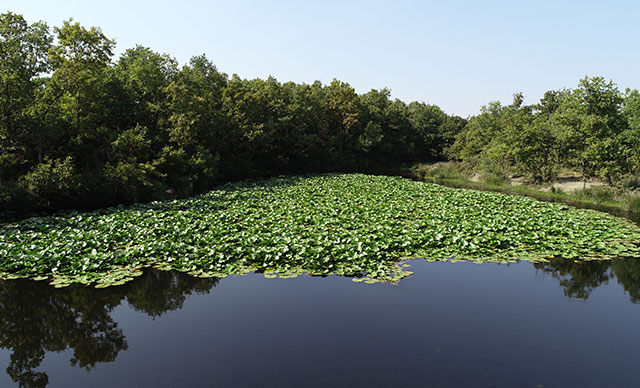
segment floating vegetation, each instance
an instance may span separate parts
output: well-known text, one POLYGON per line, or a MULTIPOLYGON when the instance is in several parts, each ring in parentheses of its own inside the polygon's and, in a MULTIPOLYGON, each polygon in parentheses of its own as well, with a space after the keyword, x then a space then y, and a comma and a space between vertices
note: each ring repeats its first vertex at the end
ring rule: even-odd
POLYGON ((198 277, 222 277, 250 272, 262 272, 269 277, 290 277, 305 273, 312 275, 343 275, 365 282, 396 281, 410 273, 398 261, 403 258, 424 257, 428 260, 471 260, 479 262, 544 261, 552 256, 584 260, 608 259, 621 256, 640 257, 640 229, 628 221, 590 210, 578 210, 559 204, 539 202, 529 198, 468 190, 454 189, 392 177, 351 174, 330 174, 304 177, 281 177, 228 184, 206 194, 188 199, 144 204, 50 217, 32 218, 0 227, 0 277, 45 279, 58 288, 74 283, 94 284, 98 287, 122 284, 140 275, 145 267, 179 270, 198 277))

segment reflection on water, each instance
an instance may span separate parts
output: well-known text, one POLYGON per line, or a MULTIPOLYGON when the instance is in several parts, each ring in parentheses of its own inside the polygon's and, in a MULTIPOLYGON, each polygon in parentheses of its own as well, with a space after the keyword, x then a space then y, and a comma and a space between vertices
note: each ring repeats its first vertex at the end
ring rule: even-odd
POLYGON ((555 258, 546 263, 534 263, 535 268, 549 274, 559 281, 559 285, 563 288, 566 297, 586 300, 597 287, 615 279, 630 296, 631 302, 640 303, 640 260, 631 258, 611 261, 577 261, 555 258))
MULTIPOLYGON (((118 354, 129 348, 126 335, 112 316, 114 309, 125 302, 134 310, 155 318, 182 307, 189 295, 209 293, 218 283, 218 279, 197 279, 181 273, 149 270, 142 276, 123 286, 105 289, 77 286, 60 289, 54 289, 45 283, 22 280, 0 282, 0 347, 11 352, 7 375, 21 387, 45 387, 50 383, 46 373, 38 370, 47 352, 72 351, 71 365, 89 370, 95 367, 97 363, 114 362, 118 354)), ((611 261, 576 262, 563 259, 554 259, 547 263, 532 264, 536 272, 541 272, 558 281, 550 285, 557 291, 555 284, 559 285, 566 297, 587 300, 597 287, 606 284, 619 283, 634 304, 640 302, 640 260, 626 259, 611 261)), ((479 273, 491 272, 492 264, 486 264, 487 271, 474 272, 470 270, 459 272, 447 269, 453 288, 458 281, 459 286, 477 277, 479 273), (453 272, 469 278, 457 277, 453 272)), ((355 285, 371 291, 361 303, 387 298, 393 291, 381 291, 373 286, 355 285)), ((304 278, 285 291, 288 298, 295 298, 297 286, 301 290, 320 286, 316 283, 311 285, 304 278)), ((409 295, 410 286, 401 297, 414 303, 417 296, 421 302, 429 301, 422 295, 409 295)), ((328 296, 327 302, 335 309, 340 305, 340 297, 328 296)), ((435 263, 423 263, 421 272, 444 267, 434 267, 435 263)), ((486 286, 502 290, 503 284, 488 281, 486 286)), ((527 269, 527 273, 531 273, 531 263, 519 263, 517 267, 527 269)), ((336 290, 337 294, 348 295, 344 290, 336 290)), ((456 305, 450 305, 452 310, 464 308, 456 305)), ((398 290, 402 290, 403 282, 410 280, 402 280, 398 290)))
POLYGON ((56 289, 43 282, 20 280, 0 282, 0 347, 12 350, 7 374, 22 387, 45 387, 48 383, 47 373, 35 371, 44 359, 46 352, 56 352, 73 349, 72 365, 88 369, 94 367, 96 363, 114 361, 119 352, 128 348, 125 335, 109 314, 125 300, 137 311, 156 317, 166 312, 180 308, 188 295, 194 293, 208 293, 217 283, 218 279, 200 279, 176 272, 148 271, 137 280, 123 286, 104 289, 78 286, 56 289))
POLYGON ((631 301, 635 303, 640 303, 640 260, 636 259, 626 259, 622 260, 617 260, 612 262, 611 265, 612 271, 619 283, 630 296, 631 301))

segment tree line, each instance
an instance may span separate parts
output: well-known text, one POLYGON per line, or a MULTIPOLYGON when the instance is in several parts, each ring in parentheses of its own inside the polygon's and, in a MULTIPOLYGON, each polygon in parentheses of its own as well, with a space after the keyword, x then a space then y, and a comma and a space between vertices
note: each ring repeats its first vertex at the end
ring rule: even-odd
POLYGON ((450 157, 461 160, 466 169, 486 172, 499 176, 520 176, 536 183, 553 181, 562 169, 567 169, 580 173, 585 179, 600 178, 614 185, 623 185, 630 189, 640 188, 640 93, 636 90, 620 91, 614 83, 601 77, 586 77, 579 81, 578 88, 547 91, 538 104, 524 105, 522 93, 515 93, 513 103, 505 106, 495 101, 483 107, 480 114, 471 118, 448 151, 450 157))
POLYGON ((467 170, 480 171, 500 177, 521 176, 534 183, 553 181, 564 168, 581 173, 586 178, 600 178, 636 189, 640 184, 640 93, 636 90, 619 91, 615 84, 600 77, 584 77, 576 89, 548 91, 538 104, 524 105, 522 93, 515 94, 511 105, 492 102, 468 119, 446 113, 436 105, 392 99, 387 88, 359 94, 348 83, 335 79, 330 84, 281 82, 275 79, 244 79, 222 73, 205 55, 197 56, 181 67, 173 57, 139 46, 126 50, 117 60, 114 56, 115 42, 96 27, 87 28, 70 20, 51 30, 43 21, 30 24, 20 15, 9 12, 0 15, 0 216, 63 209, 95 208, 127 203, 193 195, 226 181, 262 176, 340 171, 369 171, 403 163, 458 159, 467 170))
POLYGON ((311 84, 282 83, 275 79, 246 79, 221 73, 205 55, 195 56, 183 67, 171 56, 140 46, 126 50, 116 61, 113 57, 115 43, 96 27, 87 28, 70 20, 52 30, 43 22, 29 23, 20 15, 9 12, 0 15, 0 209, 17 213, 68 208, 90 208, 194 194, 211 188, 224 181, 260 176, 335 171, 355 171, 372 166, 440 158, 466 123, 465 119, 445 114, 439 107, 419 102, 406 103, 391 99, 388 88, 359 95, 348 83, 336 80, 325 86, 319 80, 311 84))

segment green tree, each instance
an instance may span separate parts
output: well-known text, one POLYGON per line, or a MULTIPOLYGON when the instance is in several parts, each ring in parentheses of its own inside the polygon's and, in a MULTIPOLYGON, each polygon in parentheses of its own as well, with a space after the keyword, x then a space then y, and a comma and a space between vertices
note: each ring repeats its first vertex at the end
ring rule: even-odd
POLYGON ((330 126, 334 134, 337 145, 338 152, 344 153, 342 157, 349 157, 348 155, 354 151, 356 142, 360 132, 360 126, 359 115, 361 110, 359 98, 354 89, 347 83, 334 79, 326 88, 326 96, 329 109, 330 126))
POLYGON ((70 205, 71 199, 76 187, 78 178, 73 157, 67 157, 63 159, 46 159, 41 163, 34 166, 28 173, 21 177, 19 183, 34 202, 45 208, 50 208, 54 205, 61 206, 70 205))
POLYGON ((49 63, 47 54, 52 41, 47 25, 41 22, 29 25, 22 16, 9 12, 0 15, 0 70, 0 146, 3 153, 7 152, 9 148, 20 147, 20 138, 28 127, 28 113, 27 108, 32 105, 35 91, 39 84, 37 78, 49 70, 49 63))
POLYGON ((504 168, 504 166, 493 166, 495 158, 488 157, 490 146, 498 156, 503 155, 496 150, 503 143, 501 139, 504 132, 504 123, 502 119, 504 108, 499 101, 495 101, 486 106, 483 106, 479 115, 472 117, 462 131, 456 136, 456 140, 451 148, 451 153, 458 159, 462 161, 465 168, 476 171, 487 168, 491 170, 495 170, 504 168))
POLYGON ((385 152, 388 159, 393 162, 402 162, 410 159, 410 155, 415 153, 415 133, 408 118, 407 105, 399 99, 394 99, 386 108, 384 113, 386 124, 383 128, 385 135, 385 139, 383 139, 383 152, 385 152))
POLYGON ((22 16, 10 12, 0 14, 0 208, 9 209, 19 209, 23 204, 24 193, 17 181, 20 176, 26 173, 36 161, 42 162, 41 154, 39 159, 34 154, 33 139, 37 138, 40 127, 35 114, 36 97, 42 86, 41 76, 49 70, 48 51, 52 41, 47 25, 42 22, 28 24, 22 16))
POLYGON ((623 113, 627 126, 620 136, 622 147, 621 145, 622 158, 626 161, 628 168, 628 172, 636 175, 640 174, 640 92, 635 89, 633 90, 627 89, 624 96, 623 107, 623 113))
POLYGON ((439 129, 439 135, 441 147, 437 150, 439 159, 446 160, 456 156, 452 151, 452 148, 455 143, 457 137, 464 129, 468 122, 468 120, 456 115, 452 116, 447 116, 439 129))
POLYGON ((226 118, 222 112, 222 96, 228 81, 226 74, 222 73, 203 55, 191 59, 189 65, 183 67, 172 82, 166 88, 166 108, 170 114, 168 118, 167 129, 168 138, 165 146, 161 151, 157 162, 159 171, 167 176, 166 183, 181 195, 186 195, 196 191, 211 187, 218 179, 219 150, 225 145, 217 143, 224 138, 223 130, 227 127, 226 118))
POLYGON ((88 131, 93 127, 92 123, 85 119, 91 112, 92 105, 100 93, 99 84, 99 79, 110 63, 115 42, 107 38, 99 28, 93 27, 87 29, 78 23, 72 23, 72 19, 64 22, 62 27, 55 27, 57 42, 50 50, 50 59, 55 71, 53 77, 54 83, 65 91, 63 98, 68 106, 70 120, 79 132, 88 131))
POLYGON ((115 74, 122 83, 127 93, 127 108, 131 124, 144 126, 151 132, 150 136, 154 139, 154 143, 160 142, 164 140, 161 134, 162 128, 167 119, 165 103, 167 96, 167 88, 175 79, 179 71, 177 61, 169 56, 157 53, 146 47, 136 46, 135 48, 126 50, 119 59, 114 68, 115 74))
POLYGON ((561 140, 566 144, 564 154, 569 166, 579 169, 585 178, 602 177, 612 182, 619 177, 627 167, 621 149, 622 134, 626 128, 622 108, 623 98, 615 85, 611 81, 607 82, 601 77, 586 77, 579 82, 579 87, 564 99, 552 117, 562 128, 561 140))
POLYGON ((441 133, 441 129, 447 119, 447 115, 438 107, 434 105, 430 105, 423 103, 413 102, 408 105, 408 117, 411 125, 417 136, 418 146, 418 152, 423 160, 428 159, 434 160, 441 157, 446 146, 441 133))
POLYGON ((106 163, 103 172, 112 193, 111 200, 130 203, 153 199, 156 191, 162 187, 159 182, 161 175, 156 171, 156 167, 152 160, 151 142, 148 138, 146 127, 138 126, 122 132, 112 144, 111 156, 110 161, 106 163))
POLYGON ((387 108, 391 105, 390 96, 390 90, 385 88, 381 90, 372 89, 367 93, 359 96, 361 109, 359 115, 359 119, 363 126, 363 130, 358 139, 358 147, 367 154, 391 153, 389 140, 385 138, 390 137, 389 128, 389 124, 387 120, 387 108))

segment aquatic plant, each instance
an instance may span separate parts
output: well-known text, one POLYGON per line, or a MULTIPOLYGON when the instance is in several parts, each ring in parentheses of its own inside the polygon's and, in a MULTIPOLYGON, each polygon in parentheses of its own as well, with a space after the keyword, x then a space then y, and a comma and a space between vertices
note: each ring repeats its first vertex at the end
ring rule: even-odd
POLYGON ((94 283, 98 287, 122 284, 140 274, 144 267, 179 270, 200 277, 219 277, 256 271, 268 276, 325 275, 336 274, 370 282, 395 281, 409 274, 398 262, 402 258, 423 257, 429 260, 462 260, 507 262, 517 260, 544 261, 552 256, 585 260, 608 259, 619 256, 640 257, 640 229, 629 221, 594 211, 574 209, 564 205, 540 202, 529 198, 469 190, 455 189, 393 177, 352 174, 328 174, 302 177, 283 177, 226 184, 213 191, 193 198, 106 209, 98 211, 28 219, 0 227, 0 276, 4 278, 30 278, 49 281, 59 287, 74 283, 94 283))

